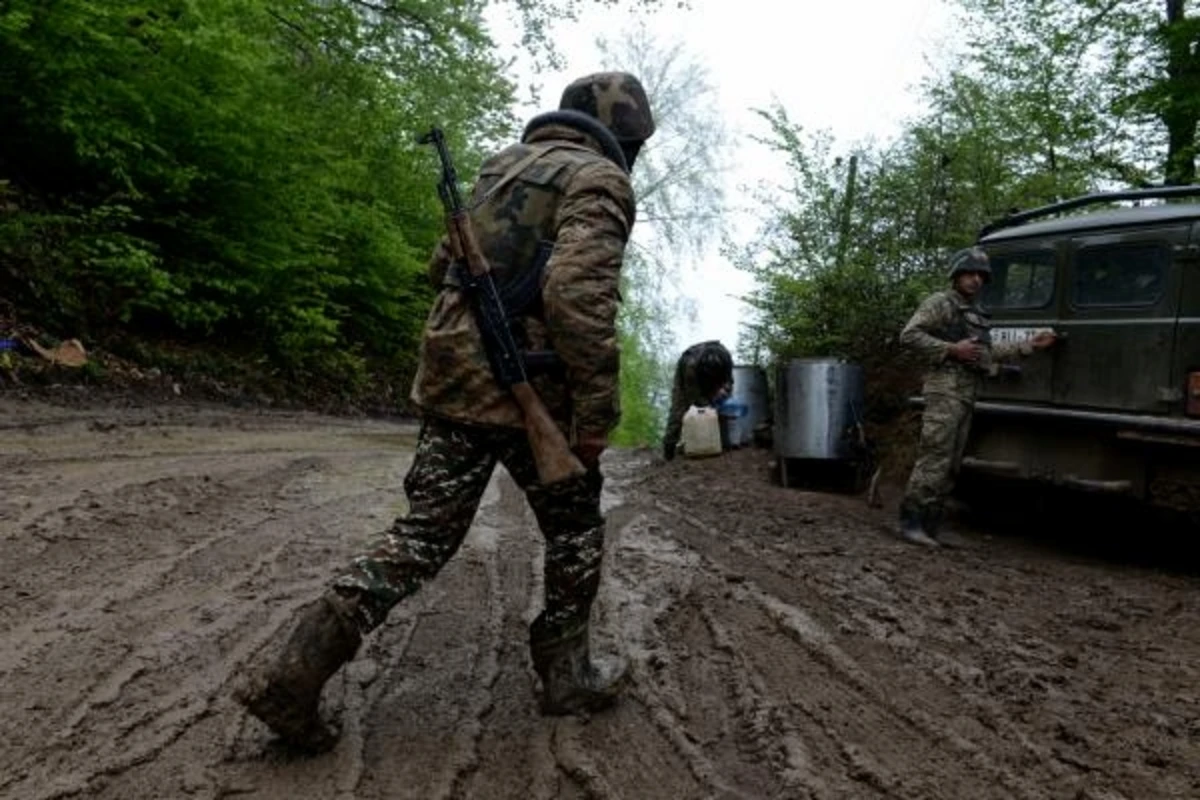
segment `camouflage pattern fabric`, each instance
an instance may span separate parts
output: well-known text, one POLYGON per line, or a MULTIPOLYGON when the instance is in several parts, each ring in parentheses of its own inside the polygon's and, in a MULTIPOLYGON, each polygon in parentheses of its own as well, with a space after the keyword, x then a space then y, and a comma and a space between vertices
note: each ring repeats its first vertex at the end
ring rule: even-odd
MULTIPOLYGON (((621 264, 635 218, 635 199, 629 177, 617 163, 602 155, 603 148, 592 135, 565 124, 531 125, 523 139, 484 162, 470 200, 470 217, 499 286, 510 286, 531 280, 539 249, 554 245, 541 275, 532 277, 541 297, 515 322, 518 345, 530 350, 555 350, 565 364, 565 376, 537 376, 531 382, 572 443, 577 432, 604 434, 619 422, 619 355, 616 325, 621 264)), ((524 425, 520 409, 509 393, 495 383, 468 298, 459 288, 456 270, 452 268, 446 239, 442 239, 429 264, 430 277, 441 290, 427 318, 410 399, 425 411, 463 422, 516 428, 524 425)))
POLYGON ((579 111, 594 117, 611 130, 618 141, 638 141, 648 139, 655 132, 655 125, 646 93, 639 80, 627 73, 609 72, 589 75, 572 82, 563 92, 559 108, 579 111))
POLYGON ((925 516, 939 514, 946 498, 953 488, 968 437, 974 402, 983 376, 996 373, 1000 362, 1012 360, 1033 353, 1029 342, 992 344, 990 334, 990 323, 985 313, 955 289, 949 289, 931 295, 923 301, 902 331, 900 338, 902 344, 915 352, 929 367, 923 386, 924 407, 918 457, 912 469, 901 507, 925 516), (978 363, 968 364, 954 360, 949 356, 950 346, 968 337, 977 340, 984 348, 978 363))
POLYGON ((1010 361, 1033 353, 1029 342, 992 344, 990 334, 990 322, 984 312, 958 292, 951 289, 932 294, 923 301, 902 331, 900 337, 901 344, 917 353, 929 368, 924 382, 923 393, 927 397, 931 394, 947 395, 968 402, 974 402, 982 376, 997 373, 999 362, 1010 361), (965 338, 976 338, 985 348, 979 362, 970 365, 953 360, 948 356, 951 345, 965 338))
POLYGON ((961 462, 969 433, 972 416, 972 406, 960 398, 937 393, 926 396, 920 437, 919 454, 910 474, 903 501, 907 507, 921 514, 940 509, 953 488, 961 462))
POLYGON ((727 349, 717 339, 693 344, 683 352, 677 362, 672 390, 671 404, 665 426, 663 441, 664 458, 670 459, 674 456, 681 437, 683 416, 691 406, 706 406, 711 404, 713 395, 719 387, 701 386, 697 377, 696 368, 702 354, 709 349, 716 349, 730 366, 729 380, 732 380, 732 359, 727 349))
POLYGON ((509 429, 469 426, 431 416, 423 421, 412 466, 403 482, 410 508, 365 553, 353 558, 347 571, 333 580, 333 590, 348 596, 357 595, 358 626, 364 635, 382 624, 392 607, 435 577, 460 547, 470 527, 496 464, 501 462, 525 493, 546 542, 544 585, 545 596, 544 627, 551 631, 572 630, 586 623, 599 585, 605 522, 600 512, 601 473, 595 468, 580 479, 548 487, 538 484, 535 464, 524 432, 509 429))

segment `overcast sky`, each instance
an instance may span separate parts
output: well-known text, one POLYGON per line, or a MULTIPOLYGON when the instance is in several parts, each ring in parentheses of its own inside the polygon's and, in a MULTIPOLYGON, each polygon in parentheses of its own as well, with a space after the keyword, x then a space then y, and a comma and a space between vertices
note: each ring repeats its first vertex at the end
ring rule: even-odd
MULTIPOLYGON (((727 176, 727 199, 738 205, 738 188, 778 176, 779 161, 761 145, 746 138, 766 131, 751 110, 781 103, 793 121, 811 129, 827 129, 845 144, 871 136, 884 141, 895 133, 905 117, 917 111, 913 89, 939 59, 939 48, 950 27, 950 10, 942 0, 860 0, 856 2, 830 2, 826 0, 692 0, 690 11, 667 8, 644 16, 651 30, 667 43, 678 41, 708 67, 734 138, 730 171, 727 176)), ((681 264, 684 292, 696 304, 696 320, 678 319, 675 328, 678 350, 701 339, 718 338, 734 349, 746 311, 735 298, 750 289, 748 277, 719 256, 715 243, 709 255, 698 263, 681 264)), ((603 63, 594 42, 597 34, 614 35, 630 22, 629 10, 590 9, 577 24, 560 24, 555 38, 568 62, 564 71, 534 75, 521 57, 513 78, 521 88, 533 83, 542 86, 541 106, 525 105, 521 110, 523 119, 554 107, 563 86, 573 77, 613 66, 603 63)), ((739 237, 751 237, 758 219, 743 212, 731 220, 739 237)), ((502 44, 512 44, 512 29, 503 15, 492 16, 495 34, 502 44)))

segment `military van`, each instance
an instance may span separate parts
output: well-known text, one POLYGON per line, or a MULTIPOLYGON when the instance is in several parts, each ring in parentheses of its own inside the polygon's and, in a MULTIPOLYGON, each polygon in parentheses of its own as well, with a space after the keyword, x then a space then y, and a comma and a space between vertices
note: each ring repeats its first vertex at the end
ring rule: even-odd
POLYGON ((1060 334, 1056 346, 1013 364, 984 381, 962 467, 962 476, 1002 477, 1130 498, 1193 513, 1200 511, 1200 201, 1200 185, 1093 194, 1010 215, 984 227, 977 240, 991 259, 993 278, 985 287, 981 305, 990 313, 993 341, 1021 340, 1047 328, 1060 334))

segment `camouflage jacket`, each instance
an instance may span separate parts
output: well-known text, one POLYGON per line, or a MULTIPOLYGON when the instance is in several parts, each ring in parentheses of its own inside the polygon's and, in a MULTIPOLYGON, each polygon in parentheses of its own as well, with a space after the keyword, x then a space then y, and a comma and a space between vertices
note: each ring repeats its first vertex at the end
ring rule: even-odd
MULTIPOLYGON (((625 168, 604 155, 602 144, 592 135, 565 124, 536 125, 537 119, 528 126, 524 138, 484 162, 469 200, 471 222, 503 296, 513 290, 524 296, 514 314, 514 333, 522 349, 555 351, 565 365, 564 375, 540 375, 530 381, 572 443, 579 432, 605 433, 619 421, 619 354, 615 319, 618 310, 620 269, 635 217, 635 196, 625 168)), ((458 289, 457 265, 452 265, 445 237, 429 262, 430 279, 441 289, 425 323, 411 399, 421 410, 467 423, 522 428, 520 406, 495 382, 467 296, 458 289)))
POLYGON ((1032 352, 1029 342, 992 344, 990 334, 990 322, 986 314, 957 291, 950 289, 932 294, 923 301, 900 334, 901 344, 917 353, 929 368, 924 381, 923 393, 954 396, 969 402, 975 399, 982 376, 996 374, 1000 362, 1015 360, 1032 352), (985 347, 977 364, 967 364, 949 357, 950 346, 964 338, 974 338, 985 347))

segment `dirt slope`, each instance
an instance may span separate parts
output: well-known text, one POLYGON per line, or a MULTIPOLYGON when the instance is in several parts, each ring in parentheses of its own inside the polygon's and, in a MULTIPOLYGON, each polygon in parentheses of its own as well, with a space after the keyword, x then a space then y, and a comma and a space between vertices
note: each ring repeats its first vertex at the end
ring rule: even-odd
POLYGON ((335 751, 313 759, 290 756, 228 699, 232 669, 285 630, 290 613, 317 593, 332 570, 404 506, 401 485, 415 432, 413 425, 185 406, 66 408, 0 398, 0 798, 736 798, 1062 798, 1200 798, 1200 579, 1034 547, 1017 537, 966 533, 961 547, 931 555, 885 535, 891 516, 853 499, 780 488, 767 482, 765 454, 751 450, 700 463, 655 464, 649 454, 622 452, 607 456, 610 548, 594 641, 599 649, 619 643, 632 662, 634 690, 616 710, 587 719, 547 720, 536 714, 525 627, 540 608, 541 546, 521 496, 500 471, 466 545, 435 583, 401 606, 325 692, 326 712, 342 722, 344 736, 335 751))

